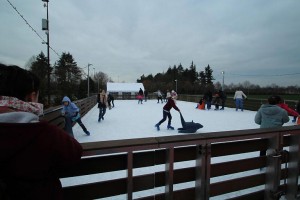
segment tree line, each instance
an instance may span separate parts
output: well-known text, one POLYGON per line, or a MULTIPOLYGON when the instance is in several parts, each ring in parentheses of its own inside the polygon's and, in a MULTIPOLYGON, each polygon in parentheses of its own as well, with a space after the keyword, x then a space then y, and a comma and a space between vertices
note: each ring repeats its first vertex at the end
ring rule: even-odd
POLYGON ((204 70, 198 71, 196 70, 196 66, 192 61, 189 68, 183 68, 182 64, 177 65, 179 66, 174 65, 173 67, 169 67, 167 71, 162 73, 158 73, 154 76, 151 74, 146 76, 142 75, 139 80, 138 78, 136 82, 142 83, 146 89, 150 92, 154 92, 158 90, 164 91, 174 89, 172 90, 177 90, 178 93, 185 94, 198 94, 203 92, 208 89, 214 89, 213 79, 214 81, 213 71, 209 64, 204 70))
MULTIPOLYGON (((47 107, 61 104, 61 100, 64 96, 68 96, 73 100, 86 98, 88 94, 88 81, 90 94, 99 92, 97 91, 102 88, 106 89, 107 82, 114 82, 105 72, 98 72, 89 77, 89 81, 83 67, 79 67, 71 54, 64 52, 54 64, 48 68, 47 62, 47 58, 42 51, 39 55, 33 57, 27 64, 27 68, 38 76, 41 80, 40 97, 40 102, 44 104, 47 107), (48 73, 50 76, 50 84, 48 84, 48 73), (50 103, 48 100, 47 96, 50 96, 50 103)), ((176 90, 180 94, 204 94, 207 90, 211 90, 213 92, 216 90, 222 89, 223 85, 219 82, 214 82, 213 70, 209 64, 203 69, 197 71, 196 66, 192 60, 190 67, 184 68, 180 62, 180 64, 168 67, 166 72, 162 72, 155 75, 150 74, 145 76, 144 74, 136 81, 139 83, 143 83, 144 87, 150 92, 156 92, 158 89, 164 92, 168 90, 176 90)), ((227 94, 233 94, 237 89, 241 89, 247 94, 300 94, 300 90, 299 86, 295 86, 281 87, 274 84, 263 87, 253 84, 248 81, 243 82, 243 83, 224 85, 224 89, 227 94)))
POLYGON ((144 73, 136 82, 142 83, 146 89, 150 92, 154 92, 158 90, 164 91, 172 89, 177 90, 178 93, 183 94, 204 94, 208 90, 214 91, 222 89, 228 94, 233 94, 237 90, 243 90, 246 94, 259 95, 286 94, 300 94, 300 86, 291 86, 283 87, 273 84, 266 86, 262 87, 259 85, 250 83, 249 81, 245 81, 242 83, 235 84, 231 83, 223 86, 220 82, 214 82, 213 71, 209 64, 204 69, 196 70, 196 66, 192 61, 189 67, 184 69, 180 63, 178 66, 169 67, 166 72, 158 73, 155 75, 150 74, 145 76, 144 73))
MULTIPOLYGON (((42 51, 40 54, 32 58, 27 65, 28 70, 32 72, 37 75, 41 79, 40 88, 39 101, 44 104, 46 108, 55 105, 60 105, 61 101, 64 96, 69 96, 73 100, 81 99, 87 97, 88 93, 88 77, 83 68, 78 66, 73 57, 70 53, 63 53, 53 66, 48 68, 47 58, 42 51), (48 86, 48 73, 50 73, 50 83, 48 86), (50 97, 50 103, 48 100, 48 92, 50 97)), ((93 75, 89 77, 89 89, 90 93, 97 93, 99 90, 99 88, 106 88, 106 83, 109 81, 113 81, 103 72, 98 72, 93 75)))

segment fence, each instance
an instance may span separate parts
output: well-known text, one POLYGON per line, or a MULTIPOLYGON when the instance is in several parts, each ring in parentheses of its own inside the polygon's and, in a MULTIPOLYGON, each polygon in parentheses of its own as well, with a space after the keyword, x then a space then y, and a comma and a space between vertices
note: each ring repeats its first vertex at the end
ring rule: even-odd
POLYGON ((153 200, 162 199, 186 200, 193 199, 208 199, 222 195, 219 199, 279 199, 283 194, 288 199, 300 199, 299 170, 300 155, 299 151, 300 141, 300 126, 293 126, 276 129, 262 129, 222 132, 151 138, 86 143, 82 144, 84 149, 84 155, 79 165, 67 172, 60 174, 61 178, 72 177, 79 177, 87 175, 92 175, 100 179, 90 183, 80 182, 81 179, 77 180, 77 185, 64 186, 64 195, 66 199, 94 199, 108 197, 123 199, 153 200), (116 174, 116 177, 110 176, 106 181, 99 178, 107 173, 116 174), (260 150, 267 150, 267 156, 259 156, 260 150), (123 176, 119 178, 117 174, 123 172, 123 176), (225 158, 221 162, 215 161, 221 158, 225 158), (230 193, 239 191, 230 197, 230 193), (226 179, 227 175, 232 177, 226 179))
MULTIPOLYGON (((266 103, 268 101, 265 99, 260 99, 246 98, 248 99, 244 100, 244 109, 248 110, 257 111, 260 107, 261 105, 266 103)), ((201 97, 203 97, 203 95, 184 95, 181 94, 178 96, 179 100, 198 103, 201 97)), ((236 108, 235 103, 233 99, 233 97, 229 97, 226 99, 225 106, 227 107, 236 108)), ((295 101, 289 100, 285 100, 285 103, 289 105, 290 108, 295 108, 295 106, 297 102, 295 101)))
MULTIPOLYGON (((183 199, 232 199, 236 200, 243 199, 278 199, 283 196, 290 200, 300 199, 300 187, 299 183, 300 163, 300 126, 292 126, 273 129, 260 129, 220 132, 201 134, 192 134, 179 136, 159 137, 137 139, 82 143, 84 152, 80 163, 75 167, 59 174, 64 185, 63 190, 65 199, 96 199, 100 198, 121 199, 157 200, 162 199, 176 200, 183 199), (259 156, 259 151, 267 151, 267 156, 259 156)), ((75 103, 81 107, 82 115, 96 104, 96 96, 75 103)), ((56 108, 51 111, 46 112, 44 118, 61 127, 61 120, 57 116, 60 109, 56 108)))

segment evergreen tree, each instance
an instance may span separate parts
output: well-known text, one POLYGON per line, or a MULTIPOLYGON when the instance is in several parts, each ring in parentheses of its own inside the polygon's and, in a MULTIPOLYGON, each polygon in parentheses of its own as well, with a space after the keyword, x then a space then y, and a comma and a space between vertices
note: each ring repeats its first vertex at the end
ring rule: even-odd
POLYGON ((48 81, 48 73, 50 73, 51 73, 52 69, 51 67, 49 72, 48 71, 47 57, 46 57, 42 51, 35 59, 31 64, 30 68, 29 70, 39 77, 40 81, 40 82, 39 101, 45 105, 45 107, 48 107, 47 99, 48 81))
POLYGON ((192 62, 189 70, 189 74, 188 77, 189 81, 193 84, 198 80, 198 74, 196 70, 196 66, 194 64, 192 60, 192 62))
POLYGON ((63 53, 55 66, 55 73, 56 77, 57 89, 56 94, 58 94, 57 99, 58 97, 58 101, 64 96, 68 96, 72 99, 76 99, 76 94, 78 94, 78 86, 81 80, 82 73, 80 68, 78 67, 76 62, 74 61, 73 56, 69 53, 63 53))
POLYGON ((212 75, 213 70, 211 68, 209 64, 207 65, 209 66, 205 67, 205 72, 206 84, 210 85, 211 84, 213 83, 214 77, 212 75))

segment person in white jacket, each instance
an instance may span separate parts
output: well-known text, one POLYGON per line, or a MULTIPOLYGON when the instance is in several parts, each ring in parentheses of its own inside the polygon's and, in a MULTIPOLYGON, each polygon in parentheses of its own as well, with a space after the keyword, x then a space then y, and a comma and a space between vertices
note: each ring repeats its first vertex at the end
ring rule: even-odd
POLYGON ((246 100, 247 96, 242 92, 244 91, 238 90, 235 92, 234 98, 236 106, 236 110, 237 112, 240 107, 241 111, 243 111, 243 98, 245 98, 246 100))

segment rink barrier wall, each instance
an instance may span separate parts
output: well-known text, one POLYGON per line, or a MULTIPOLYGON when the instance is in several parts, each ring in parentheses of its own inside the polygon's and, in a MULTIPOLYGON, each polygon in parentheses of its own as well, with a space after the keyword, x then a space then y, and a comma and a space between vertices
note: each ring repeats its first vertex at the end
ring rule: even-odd
POLYGON ((240 200, 245 199, 279 199, 282 195, 288 200, 300 199, 299 173, 300 169, 300 126, 289 126, 273 129, 257 129, 182 135, 108 141, 82 143, 84 151, 81 161, 77 166, 59 174, 60 177, 70 180, 77 178, 73 185, 63 187, 64 198, 73 200, 86 199, 98 199, 110 197, 110 199, 169 200, 207 200, 211 198, 240 200), (100 178, 90 182, 86 183, 85 175, 91 175, 100 178), (258 151, 267 150, 267 156, 260 156, 258 151), (109 178, 101 180, 102 175, 110 174, 109 178))
MULTIPOLYGON (((244 109, 246 110, 257 111, 260 107, 261 105, 266 103, 268 99, 262 99, 248 98, 244 100, 244 109)), ((182 94, 178 94, 178 100, 198 103, 203 96, 203 94, 195 95, 182 94)), ((124 93, 120 94, 113 94, 116 101, 117 100, 137 100, 137 93, 135 94, 127 93, 124 93)), ((235 108, 236 106, 233 97, 227 97, 225 104, 225 107, 235 108)), ((295 108, 297 101, 289 100, 285 100, 285 103, 289 105, 290 108, 295 108)), ((148 95, 148 99, 157 99, 157 95, 152 93, 148 95)), ((214 109, 214 103, 212 103, 212 109, 214 109)))
MULTIPOLYGON (((263 104, 267 103, 267 99, 263 99, 247 98, 248 99, 244 99, 244 103, 243 103, 245 111, 246 110, 257 111, 261 106, 263 104)), ((191 95, 179 94, 178 96, 178 100, 186 101, 189 102, 193 102, 198 103, 203 96, 204 95, 191 95)), ((225 107, 235 108, 236 106, 233 97, 227 97, 225 103, 225 107)), ((285 103, 289 105, 290 108, 294 109, 296 105, 297 101, 289 100, 285 100, 285 103)), ((212 104, 212 109, 214 109, 214 104, 212 104)))
MULTIPOLYGON (((57 106, 55 107, 51 107, 45 110, 43 115, 41 117, 40 115, 40 120, 45 120, 52 124, 53 124, 61 128, 63 128, 65 123, 64 118, 61 114, 61 112, 62 106, 57 106)), ((83 116, 87 113, 96 105, 97 101, 97 96, 95 95, 93 96, 79 100, 72 102, 75 103, 77 105, 80 110, 80 112, 81 116, 83 116)))

